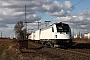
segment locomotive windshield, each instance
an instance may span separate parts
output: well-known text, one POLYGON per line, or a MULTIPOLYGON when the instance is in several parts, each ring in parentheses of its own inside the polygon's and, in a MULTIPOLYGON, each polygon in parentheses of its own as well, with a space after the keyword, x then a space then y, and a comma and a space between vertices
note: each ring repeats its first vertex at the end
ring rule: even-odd
POLYGON ((59 23, 61 24, 56 24, 57 30, 57 32, 69 32, 69 25, 67 24, 63 24, 59 23))

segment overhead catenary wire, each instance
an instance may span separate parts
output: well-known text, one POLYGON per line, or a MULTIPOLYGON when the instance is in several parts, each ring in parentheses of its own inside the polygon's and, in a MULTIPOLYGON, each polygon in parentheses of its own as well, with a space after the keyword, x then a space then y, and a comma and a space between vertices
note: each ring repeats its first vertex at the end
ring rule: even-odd
MULTIPOLYGON (((71 7, 73 7, 77 5, 83 1, 85 0, 82 0, 80 1, 71 7)), ((44 13, 40 14, 42 15, 41 18, 43 17, 44 13)), ((52 2, 54 1, 58 1, 56 0, 52 0, 52 2)), ((39 25, 38 24, 38 26, 39 26, 39 25)))
MULTIPOLYGON (((73 5, 74 6, 75 6, 84 1, 85 0, 82 0, 73 5)), ((69 0, 64 0, 67 1, 71 1, 69 0)), ((53 0, 55 1, 57 0, 53 0)), ((58 0, 58 1, 59 1, 60 0, 58 0)))
MULTIPOLYGON (((80 1, 74 5, 71 7, 73 7, 84 1, 85 0, 82 0, 80 1)), ((42 13, 40 18, 42 18, 44 14, 45 13, 42 13)), ((52 0, 51 3, 54 1, 59 1, 57 0, 52 0)), ((70 0, 66 0, 68 1, 70 0)), ((39 25, 38 24, 38 26, 39 26, 39 25)))
POLYGON ((74 5, 72 6, 75 6, 84 1, 85 0, 82 0, 80 1, 74 5))

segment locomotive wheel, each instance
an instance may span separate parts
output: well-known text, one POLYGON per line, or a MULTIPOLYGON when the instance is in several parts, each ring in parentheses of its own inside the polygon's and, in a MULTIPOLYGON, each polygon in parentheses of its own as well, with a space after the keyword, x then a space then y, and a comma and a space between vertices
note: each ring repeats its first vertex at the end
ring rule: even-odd
POLYGON ((53 47, 53 43, 50 43, 50 47, 53 47))
POLYGON ((53 44, 54 49, 55 48, 59 47, 57 44, 53 44))
POLYGON ((53 47, 53 44, 51 42, 47 42, 44 44, 48 47, 53 47))

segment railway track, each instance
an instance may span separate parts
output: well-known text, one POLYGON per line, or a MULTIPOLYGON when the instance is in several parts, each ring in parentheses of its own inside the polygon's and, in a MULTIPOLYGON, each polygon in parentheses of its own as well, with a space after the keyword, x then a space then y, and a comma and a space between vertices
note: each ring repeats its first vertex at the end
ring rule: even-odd
MULTIPOLYGON (((43 53, 44 55, 48 55, 48 56, 51 55, 50 58, 51 56, 56 56, 55 59, 52 57, 52 59, 51 60, 53 59, 53 60, 59 60, 59 59, 63 59, 63 60, 90 60, 90 49, 78 49, 77 47, 76 49, 47 48, 46 46, 43 46, 43 45, 34 42, 29 41, 30 42, 29 45, 31 46, 28 48, 36 50, 39 53, 39 52, 42 52, 40 54, 43 53), (48 55, 48 54, 50 54, 48 55)), ((27 53, 28 56, 30 53, 27 53)))
POLYGON ((68 49, 73 52, 73 51, 78 52, 85 54, 90 55, 90 49, 68 49))
POLYGON ((85 50, 81 51, 80 50, 82 49, 77 49, 79 50, 66 50, 64 51, 70 53, 70 54, 75 56, 76 58, 75 59, 79 58, 77 59, 81 60, 79 59, 84 60, 90 60, 90 51, 88 54, 85 50))
POLYGON ((48 52, 53 54, 56 55, 57 55, 68 60, 90 60, 90 54, 88 54, 84 52, 82 53, 83 52, 78 52, 74 50, 63 49, 57 48, 59 49, 55 48, 57 49, 53 48, 50 48, 52 49, 48 48, 46 49, 45 50, 45 51, 49 51, 48 52))

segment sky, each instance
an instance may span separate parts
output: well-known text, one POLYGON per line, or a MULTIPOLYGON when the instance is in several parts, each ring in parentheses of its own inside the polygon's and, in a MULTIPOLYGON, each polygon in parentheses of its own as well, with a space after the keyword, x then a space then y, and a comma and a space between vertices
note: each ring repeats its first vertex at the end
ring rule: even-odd
POLYGON ((89 18, 90 14, 90 3, 89 5, 90 1, 88 0, 0 0, 0 32, 2 32, 2 36, 4 37, 8 37, 12 36, 13 37, 15 33, 14 32, 14 28, 15 24, 19 21, 23 21, 24 23, 25 19, 25 4, 26 6, 26 18, 27 22, 34 22, 32 23, 28 23, 28 30, 33 29, 37 29, 37 23, 34 23, 39 21, 41 22, 40 24, 40 28, 44 27, 45 26, 45 22, 43 21, 51 21, 50 24, 58 22, 63 22, 69 24, 73 32, 74 31, 75 33, 82 32, 80 33, 85 33, 90 32, 90 16, 89 18))

